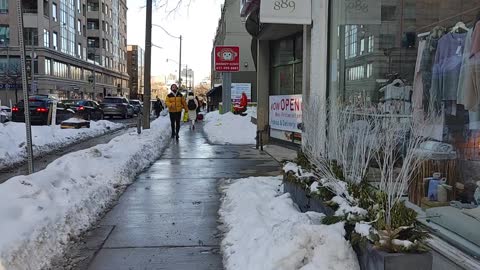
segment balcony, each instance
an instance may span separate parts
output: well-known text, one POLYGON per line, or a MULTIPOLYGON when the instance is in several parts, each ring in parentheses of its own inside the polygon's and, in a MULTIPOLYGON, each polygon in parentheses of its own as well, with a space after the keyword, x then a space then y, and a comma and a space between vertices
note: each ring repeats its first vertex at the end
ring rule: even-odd
POLYGON ((38 12, 38 5, 37 1, 26 0, 22 0, 23 12, 23 13, 28 14, 37 14, 38 12))

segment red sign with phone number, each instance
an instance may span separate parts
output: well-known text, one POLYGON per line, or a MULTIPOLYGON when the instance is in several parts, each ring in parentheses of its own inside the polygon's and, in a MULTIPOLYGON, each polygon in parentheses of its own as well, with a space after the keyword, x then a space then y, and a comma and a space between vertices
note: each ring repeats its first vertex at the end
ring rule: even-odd
POLYGON ((238 46, 215 46, 215 70, 218 72, 236 72, 240 71, 240 50, 238 46))

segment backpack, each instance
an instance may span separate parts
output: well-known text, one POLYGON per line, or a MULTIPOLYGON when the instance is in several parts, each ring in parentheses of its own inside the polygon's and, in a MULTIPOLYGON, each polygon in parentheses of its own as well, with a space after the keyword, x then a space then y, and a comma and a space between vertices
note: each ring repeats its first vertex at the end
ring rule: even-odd
POLYGON ((190 99, 188 102, 187 106, 189 110, 194 111, 192 110, 196 110, 197 106, 194 99, 190 99))

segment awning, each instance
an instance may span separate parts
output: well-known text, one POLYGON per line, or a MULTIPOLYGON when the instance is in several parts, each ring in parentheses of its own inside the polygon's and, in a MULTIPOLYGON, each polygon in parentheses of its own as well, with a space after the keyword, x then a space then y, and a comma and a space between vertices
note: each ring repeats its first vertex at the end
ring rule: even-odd
POLYGON ((216 94, 219 90, 221 93, 222 89, 222 86, 221 85, 216 87, 215 87, 211 89, 211 90, 207 92, 206 96, 209 97, 207 96, 212 96, 216 94))

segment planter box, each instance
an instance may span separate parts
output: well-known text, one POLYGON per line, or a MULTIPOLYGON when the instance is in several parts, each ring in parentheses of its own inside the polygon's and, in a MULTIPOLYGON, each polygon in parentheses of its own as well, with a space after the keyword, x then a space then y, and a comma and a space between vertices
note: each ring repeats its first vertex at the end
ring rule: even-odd
POLYGON ((290 193, 292 199, 298 206, 301 211, 305 213, 311 211, 326 214, 324 215, 330 216, 334 214, 334 212, 331 208, 327 206, 320 200, 312 197, 299 185, 285 180, 284 176, 284 193, 290 193))
POLYGON ((375 249, 372 244, 367 244, 367 247, 353 246, 358 258, 360 267, 361 270, 432 270, 433 258, 431 252, 417 254, 393 253, 389 253, 375 249))

